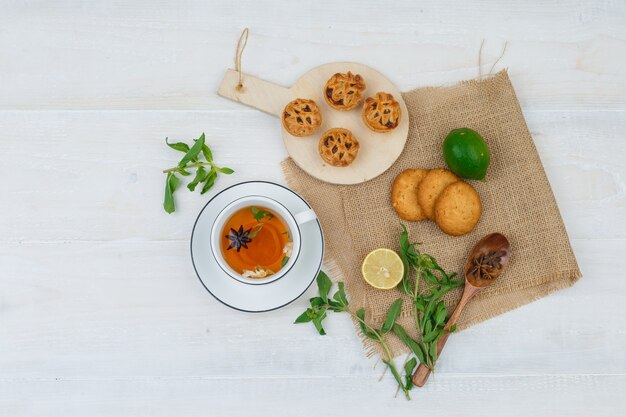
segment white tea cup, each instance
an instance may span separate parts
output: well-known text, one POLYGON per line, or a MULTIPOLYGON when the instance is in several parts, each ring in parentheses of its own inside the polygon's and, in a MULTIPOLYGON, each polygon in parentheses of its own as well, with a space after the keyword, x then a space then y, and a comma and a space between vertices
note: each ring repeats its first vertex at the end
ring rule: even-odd
POLYGON ((290 270, 297 260, 300 254, 301 244, 301 234, 299 226, 306 223, 317 219, 315 212, 310 209, 293 214, 284 206, 276 200, 262 196, 250 195, 236 200, 227 205, 218 215, 211 229, 211 250, 216 261, 221 268, 229 275, 233 278, 243 283, 257 285, 271 283, 281 278, 290 270), (284 221, 288 227, 293 245, 291 255, 286 263, 279 271, 264 278, 246 278, 229 266, 224 258, 221 247, 221 242, 223 230, 226 223, 234 213, 243 208, 256 206, 267 208, 280 216, 284 221))

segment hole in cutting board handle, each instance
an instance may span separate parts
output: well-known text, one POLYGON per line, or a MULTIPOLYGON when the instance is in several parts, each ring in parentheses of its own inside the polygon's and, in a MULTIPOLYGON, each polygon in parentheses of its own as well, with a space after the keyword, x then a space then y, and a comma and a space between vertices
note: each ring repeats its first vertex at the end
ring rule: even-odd
POLYGON ((269 82, 247 74, 243 73, 243 88, 238 90, 237 86, 239 82, 239 74, 236 70, 228 69, 218 89, 218 95, 225 98, 244 104, 275 116, 280 117, 284 107, 289 101, 293 100, 293 95, 291 89, 269 82))

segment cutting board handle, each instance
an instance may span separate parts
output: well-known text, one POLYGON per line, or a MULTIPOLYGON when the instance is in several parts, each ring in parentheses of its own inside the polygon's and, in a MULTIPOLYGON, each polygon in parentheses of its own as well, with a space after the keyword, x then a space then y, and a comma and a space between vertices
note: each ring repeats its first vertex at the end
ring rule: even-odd
POLYGON ((239 81, 239 74, 236 70, 228 69, 222 81, 218 90, 218 94, 223 97, 258 109, 275 116, 279 117, 287 103, 294 99, 293 93, 290 89, 252 76, 247 74, 242 74, 242 81, 243 87, 240 89, 237 88, 239 81))

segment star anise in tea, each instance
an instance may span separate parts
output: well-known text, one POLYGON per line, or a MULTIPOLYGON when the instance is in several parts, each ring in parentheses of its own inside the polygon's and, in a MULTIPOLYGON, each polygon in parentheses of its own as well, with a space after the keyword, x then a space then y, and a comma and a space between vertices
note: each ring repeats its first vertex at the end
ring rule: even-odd
POLYGON ((248 249, 247 244, 251 242, 252 240, 250 236, 251 229, 244 230, 241 224, 238 230, 231 228, 229 233, 224 237, 230 241, 227 251, 234 248, 238 253, 242 248, 248 249))
POLYGON ((483 254, 473 259, 473 264, 469 273, 476 278, 479 279, 491 280, 497 277, 499 272, 502 267, 501 263, 501 259, 506 253, 503 251, 495 251, 485 254, 483 254))

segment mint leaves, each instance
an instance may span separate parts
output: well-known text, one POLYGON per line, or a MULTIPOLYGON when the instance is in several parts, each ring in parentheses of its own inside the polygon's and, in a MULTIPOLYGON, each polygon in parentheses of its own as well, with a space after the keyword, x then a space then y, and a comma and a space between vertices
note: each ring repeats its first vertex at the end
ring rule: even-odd
MULTIPOLYGON (((410 400, 409 391, 413 388, 412 375, 419 362, 433 370, 437 359, 437 342, 445 332, 444 328, 447 321, 447 309, 442 297, 451 290, 462 285, 464 280, 455 279, 456 273, 447 274, 433 257, 417 250, 417 243, 410 243, 407 228, 403 224, 400 238, 400 256, 405 266, 405 273, 398 289, 407 294, 412 301, 413 313, 420 340, 414 340, 401 325, 396 322, 402 310, 402 297, 395 300, 389 307, 385 320, 380 329, 375 328, 368 324, 365 318, 366 313, 364 307, 355 312, 350 309, 343 282, 338 282, 338 290, 330 297, 332 282, 324 272, 320 271, 316 279, 319 292, 319 296, 310 299, 310 307, 296 319, 295 323, 312 322, 320 335, 326 334, 322 324, 328 312, 345 312, 358 322, 362 335, 377 342, 384 352, 383 361, 389 368, 400 389, 404 392, 406 398, 410 400), (390 331, 407 346, 414 355, 403 366, 403 376, 396 366, 386 339, 390 331)), ((449 332, 454 332, 457 326, 452 326, 449 332)))
POLYGON ((178 185, 180 180, 175 175, 168 171, 166 179, 165 194, 164 204, 164 208, 169 214, 175 210, 175 205, 173 197, 173 194, 176 189, 178 185))
POLYGON ((258 207, 251 206, 250 209, 252 213, 254 218, 258 223, 252 228, 252 231, 249 236, 252 239, 258 235, 262 229, 264 224, 263 219, 267 218, 267 222, 268 221, 272 220, 274 216, 271 212, 257 208, 258 207))
POLYGON ((272 213, 268 211, 264 210, 258 208, 253 206, 250 209, 253 215, 253 216, 257 222, 261 223, 261 222, 266 216, 268 221, 272 219, 274 217, 272 213))
MULTIPOLYGON (((400 287, 413 301, 413 313, 418 333, 421 337, 419 342, 411 339, 403 328, 397 325, 393 328, 394 332, 415 354, 422 363, 433 371, 437 360, 437 342, 444 333, 444 328, 447 321, 447 310, 442 297, 451 290, 462 285, 463 281, 455 278, 456 273, 448 274, 440 267, 432 256, 420 252, 416 247, 417 243, 410 243, 407 229, 403 224, 400 239, 400 256, 405 266, 405 273, 400 287), (425 282, 424 288, 420 289, 420 280, 425 282), (416 273, 412 279, 411 268, 416 273)), ((454 332, 456 327, 454 325, 449 331, 454 332)))
POLYGON ((320 335, 326 335, 323 325, 323 321, 327 316, 327 312, 343 312, 348 314, 359 323, 362 335, 379 343, 386 355, 383 361, 389 368, 400 389, 404 392, 406 398, 410 400, 409 391, 412 387, 411 375, 417 363, 415 360, 407 362, 404 367, 405 371, 404 379, 400 374, 393 360, 392 354, 384 335, 395 327, 395 322, 401 311, 402 305, 402 298, 398 299, 391 304, 384 323, 380 329, 376 329, 367 323, 365 319, 365 309, 361 308, 356 313, 350 309, 343 282, 338 282, 338 289, 330 298, 330 292, 332 288, 332 280, 321 270, 316 279, 319 292, 319 296, 310 299, 310 307, 295 320, 295 324, 311 322, 320 335))
POLYGON ((183 142, 169 143, 166 137, 166 144, 171 148, 185 154, 176 167, 170 168, 162 171, 167 174, 166 179, 164 203, 163 204, 164 210, 168 213, 174 212, 176 208, 173 194, 180 182, 180 178, 176 175, 187 176, 192 176, 191 170, 196 169, 195 175, 193 179, 186 187, 193 192, 202 183, 202 187, 200 193, 204 194, 212 187, 219 173, 230 175, 234 172, 231 168, 217 166, 213 161, 213 156, 211 150, 205 143, 205 134, 203 133, 198 139, 194 139, 194 143, 191 147, 187 144, 183 142), (200 158, 201 154, 204 158, 204 162, 200 158))

